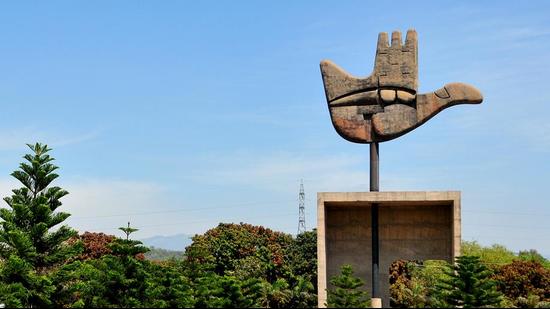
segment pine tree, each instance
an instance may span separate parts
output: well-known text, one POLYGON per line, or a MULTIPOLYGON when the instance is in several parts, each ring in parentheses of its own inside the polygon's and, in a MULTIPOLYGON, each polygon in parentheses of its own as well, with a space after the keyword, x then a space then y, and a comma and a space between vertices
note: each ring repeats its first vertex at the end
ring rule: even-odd
POLYGON ((263 285, 260 279, 254 278, 250 278, 246 280, 240 280, 232 276, 225 275, 221 276, 211 272, 197 279, 194 289, 195 303, 195 308, 259 308, 261 299, 263 285))
POLYGON ((52 229, 67 219, 71 215, 63 212, 55 212, 62 204, 60 199, 69 193, 59 187, 49 185, 59 176, 53 172, 59 168, 51 163, 54 159, 47 154, 51 150, 45 145, 37 143, 35 145, 27 144, 33 152, 22 157, 28 162, 21 163, 19 170, 14 171, 11 175, 23 184, 22 188, 12 190, 13 196, 4 198, 9 208, 0 208, 0 258, 5 262, 0 271, 1 287, 0 302, 5 301, 8 306, 50 306, 49 295, 54 289, 49 280, 45 275, 51 269, 78 253, 80 246, 68 245, 66 241, 78 233, 67 226, 62 226, 52 232, 52 229))
POLYGON ((480 261, 480 257, 464 255, 456 258, 456 262, 453 266, 449 266, 446 273, 448 278, 442 280, 436 285, 437 295, 452 307, 472 308, 498 306, 502 300, 502 295, 496 291, 496 282, 490 279, 491 271, 480 261))
POLYGON ((135 257, 149 251, 147 247, 143 246, 141 241, 132 240, 128 237, 133 233, 139 231, 139 230, 130 226, 130 222, 129 221, 127 227, 119 227, 119 230, 123 231, 126 235, 126 239, 122 239, 116 238, 110 245, 113 255, 124 257, 135 257))
POLYGON ((328 296, 328 301, 326 305, 333 308, 366 308, 370 306, 370 299, 367 292, 361 289, 364 285, 364 281, 361 279, 353 276, 353 270, 351 265, 343 265, 341 269, 341 274, 331 278, 330 282, 336 289, 327 290, 328 296))
POLYGON ((101 308, 182 308, 194 307, 195 301, 190 280, 183 275, 176 262, 154 263, 142 259, 142 254, 148 250, 140 241, 130 239, 130 235, 137 230, 129 226, 120 228, 127 236, 123 238, 109 239, 109 251, 95 258, 89 258, 75 261, 65 265, 56 272, 53 278, 57 290, 54 294, 54 304, 58 307, 101 308))

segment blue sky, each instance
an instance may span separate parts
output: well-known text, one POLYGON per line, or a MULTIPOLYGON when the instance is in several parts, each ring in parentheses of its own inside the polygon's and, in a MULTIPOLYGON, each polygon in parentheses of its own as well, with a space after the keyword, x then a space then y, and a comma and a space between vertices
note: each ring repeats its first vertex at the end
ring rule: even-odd
POLYGON ((474 2, 385 2, 260 1, 164 1, 24 2, 0 3, 0 187, 5 197, 16 184, 9 176, 27 151, 25 143, 39 141, 49 144, 61 168, 58 183, 72 193, 65 198, 64 210, 72 213, 69 223, 78 229, 111 232, 129 220, 140 229, 136 237, 204 232, 221 221, 260 224, 291 233, 296 233, 299 180, 304 179, 308 229, 316 224, 316 191, 368 191, 368 146, 349 143, 338 136, 331 125, 318 66, 327 57, 358 77, 371 74, 378 32, 415 28, 419 34, 419 64, 420 92, 431 92, 450 82, 466 82, 476 86, 484 93, 484 104, 459 106, 444 111, 421 127, 399 139, 381 144, 381 190, 462 190, 463 237, 477 240, 484 244, 502 243, 514 250, 534 248, 550 256, 550 203, 548 199, 550 140, 548 76, 550 65, 550 3, 542 1, 510 3, 492 1, 474 2))

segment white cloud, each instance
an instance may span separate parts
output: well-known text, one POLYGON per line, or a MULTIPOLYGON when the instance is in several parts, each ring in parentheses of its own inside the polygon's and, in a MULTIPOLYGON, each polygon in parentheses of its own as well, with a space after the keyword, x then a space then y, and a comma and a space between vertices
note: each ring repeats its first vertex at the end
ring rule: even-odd
MULTIPOLYGON (((162 225, 166 216, 162 211, 166 211, 168 203, 164 197, 166 192, 162 186, 154 183, 125 180, 91 179, 83 179, 74 181, 54 184, 67 190, 70 194, 60 200, 64 203, 58 211, 68 212, 72 216, 64 223, 80 231, 97 231, 119 235, 117 227, 124 226, 129 220, 133 226, 156 225, 162 225), (158 211, 158 215, 149 213, 158 211)), ((0 180, 0 193, 2 197, 11 195, 11 190, 22 186, 14 179, 5 178, 0 180)), ((149 234, 139 233, 139 238, 157 234, 160 229, 154 229, 149 234)), ((172 229, 164 232, 172 233, 172 229)), ((1 206, 6 207, 5 202, 1 206)))

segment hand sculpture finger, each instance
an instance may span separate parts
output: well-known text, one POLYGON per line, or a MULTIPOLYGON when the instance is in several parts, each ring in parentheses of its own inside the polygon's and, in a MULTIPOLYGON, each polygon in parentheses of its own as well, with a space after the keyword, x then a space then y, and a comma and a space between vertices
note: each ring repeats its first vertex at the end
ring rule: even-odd
POLYGON ((363 78, 354 77, 329 60, 324 60, 320 63, 327 101, 330 103, 341 98, 358 93, 382 89, 397 90, 409 94, 401 97, 405 100, 417 93, 417 36, 415 30, 409 30, 407 34, 405 45, 401 45, 401 34, 397 32, 392 33, 392 46, 389 45, 388 40, 387 33, 380 33, 379 36, 374 68, 373 72, 370 76, 363 78))
POLYGON ((418 73, 417 52, 417 35, 415 30, 408 30, 406 37, 405 44, 402 44, 401 33, 397 31, 393 32, 391 38, 391 45, 388 44, 388 38, 386 33, 379 33, 374 69, 372 74, 373 78, 378 80, 377 87, 382 88, 402 89, 413 94, 417 92, 418 82, 417 77, 418 73))

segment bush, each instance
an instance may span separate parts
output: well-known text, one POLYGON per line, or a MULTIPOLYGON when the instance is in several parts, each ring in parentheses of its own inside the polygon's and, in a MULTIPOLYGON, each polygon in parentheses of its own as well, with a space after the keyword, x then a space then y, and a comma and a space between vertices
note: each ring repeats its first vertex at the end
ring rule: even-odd
POLYGON ((444 270, 448 267, 448 263, 444 261, 434 260, 429 260, 422 262, 416 261, 396 260, 390 267, 390 297, 391 307, 409 308, 412 307, 441 307, 445 305, 444 301, 441 299, 434 289, 437 283, 448 278, 444 270))
POLYGON ((522 261, 516 260, 510 264, 499 267, 492 278, 497 281, 497 288, 516 305, 522 306, 536 298, 540 301, 550 301, 550 270, 544 267, 540 263, 533 261, 522 261))

